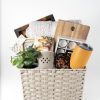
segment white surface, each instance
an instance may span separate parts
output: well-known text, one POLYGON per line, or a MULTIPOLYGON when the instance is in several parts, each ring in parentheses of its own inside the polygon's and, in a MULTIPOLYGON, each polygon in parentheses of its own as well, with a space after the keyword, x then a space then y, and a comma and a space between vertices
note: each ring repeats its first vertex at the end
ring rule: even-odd
POLYGON ((99 8, 100 4, 100 0, 2 0, 2 16, 1 14, 2 20, 2 32, 1 37, 0 37, 2 42, 1 49, 1 74, 1 86, 2 84, 1 91, 2 91, 1 96, 1 100, 23 100, 22 90, 21 86, 21 82, 19 72, 20 71, 12 66, 11 67, 10 61, 11 51, 9 50, 10 44, 14 42, 17 39, 13 30, 18 27, 32 21, 42 17, 49 14, 53 13, 56 19, 67 19, 65 20, 72 19, 81 19, 83 23, 91 26, 91 29, 88 38, 88 43, 89 43, 94 47, 94 51, 89 62, 87 66, 87 73, 85 85, 84 90, 84 96, 83 100, 100 100, 100 55, 100 44, 99 46, 100 40, 100 10, 99 8))

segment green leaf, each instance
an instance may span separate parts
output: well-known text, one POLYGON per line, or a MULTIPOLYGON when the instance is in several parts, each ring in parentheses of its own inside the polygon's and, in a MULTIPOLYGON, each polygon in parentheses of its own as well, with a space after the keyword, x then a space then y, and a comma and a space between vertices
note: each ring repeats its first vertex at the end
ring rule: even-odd
POLYGON ((28 58, 33 59, 34 55, 34 53, 28 52, 25 57, 26 58, 28 58))
POLYGON ((12 60, 12 64, 15 65, 17 64, 17 58, 13 58, 12 60))
POLYGON ((24 64, 23 63, 21 63, 15 66, 18 68, 23 68, 24 64))
POLYGON ((24 63, 25 66, 31 66, 33 62, 32 60, 25 60, 24 63))
POLYGON ((18 56, 12 59, 12 64, 18 66, 22 64, 23 62, 23 57, 22 56, 18 56))

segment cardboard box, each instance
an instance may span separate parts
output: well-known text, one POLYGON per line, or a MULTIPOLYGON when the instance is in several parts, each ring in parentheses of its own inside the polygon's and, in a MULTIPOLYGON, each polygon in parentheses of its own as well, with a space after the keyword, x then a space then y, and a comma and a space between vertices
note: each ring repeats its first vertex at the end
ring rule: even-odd
MULTIPOLYGON (((26 34, 26 30, 29 26, 29 24, 27 24, 25 25, 20 27, 14 30, 17 37, 19 37, 21 34, 25 36, 26 38, 25 32, 26 34)), ((49 15, 37 20, 38 21, 55 21, 55 19, 52 13, 51 15, 49 15)))

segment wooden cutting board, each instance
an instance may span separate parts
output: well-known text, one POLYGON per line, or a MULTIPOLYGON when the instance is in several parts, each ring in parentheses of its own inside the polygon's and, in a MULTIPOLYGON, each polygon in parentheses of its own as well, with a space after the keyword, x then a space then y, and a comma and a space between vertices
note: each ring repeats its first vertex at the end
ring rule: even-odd
POLYGON ((85 40, 86 40, 89 32, 90 27, 86 25, 84 25, 77 23, 71 22, 69 21, 59 20, 57 24, 57 26, 54 38, 55 38, 55 41, 57 41, 57 38, 60 37, 66 37, 74 39, 85 40))

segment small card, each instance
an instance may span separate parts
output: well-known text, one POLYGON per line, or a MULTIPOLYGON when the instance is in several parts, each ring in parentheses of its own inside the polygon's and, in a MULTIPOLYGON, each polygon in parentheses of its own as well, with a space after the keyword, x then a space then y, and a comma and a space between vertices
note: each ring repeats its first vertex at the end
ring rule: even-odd
POLYGON ((26 38, 22 35, 20 35, 17 40, 15 44, 14 42, 14 44, 11 48, 12 51, 17 54, 18 52, 23 51, 23 43, 25 42, 26 38))

